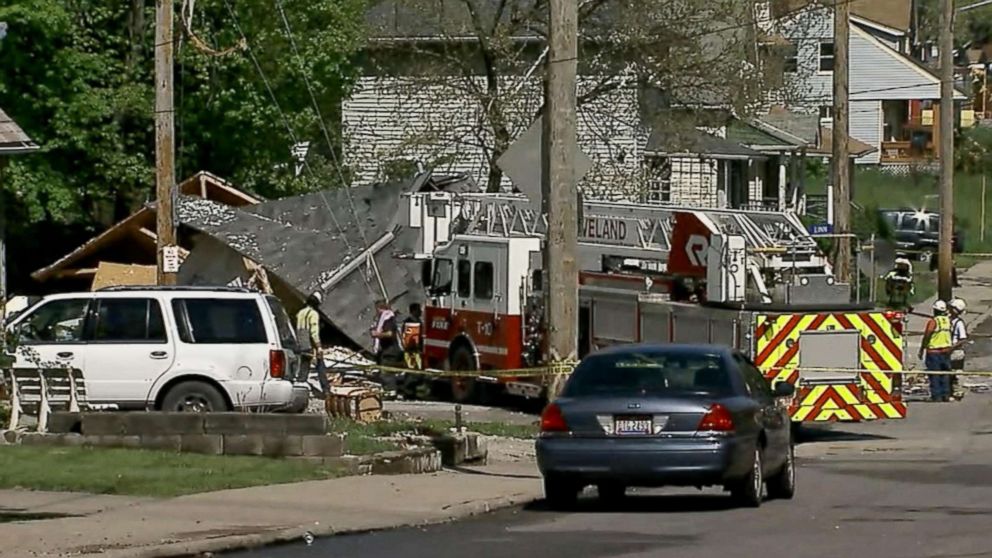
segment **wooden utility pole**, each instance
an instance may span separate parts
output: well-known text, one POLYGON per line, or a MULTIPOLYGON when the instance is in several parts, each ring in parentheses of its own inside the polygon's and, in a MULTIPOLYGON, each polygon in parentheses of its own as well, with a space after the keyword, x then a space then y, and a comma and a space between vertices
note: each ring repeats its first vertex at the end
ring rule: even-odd
MULTIPOLYGON (((550 0, 550 29, 542 155, 543 173, 543 202, 548 221, 545 254, 545 269, 547 301, 546 316, 549 355, 552 361, 578 358, 578 274, 576 258, 578 225, 577 218, 577 189, 575 167, 575 151, 577 147, 576 87, 577 81, 578 3, 574 0, 550 0)), ((549 385, 549 399, 558 396, 563 378, 558 376, 549 385)))
POLYGON ((946 302, 951 300, 953 287, 952 274, 953 264, 952 241, 954 225, 953 186, 954 160, 954 77, 953 38, 954 0, 942 0, 939 46, 941 89, 940 118, 940 184, 939 182, 941 224, 939 234, 938 265, 938 297, 946 302))
POLYGON ((156 154, 157 250, 158 284, 163 285, 176 285, 177 260, 175 209, 176 195, 175 162, 173 79, 174 57, 174 0, 156 0, 155 65, 155 150, 156 154))
POLYGON ((835 0, 834 13, 833 122, 831 174, 832 175, 834 232, 838 234, 835 240, 836 244, 834 263, 835 276, 841 282, 849 282, 851 271, 851 253, 850 238, 845 235, 850 234, 851 181, 849 147, 849 51, 850 29, 850 0, 835 0))

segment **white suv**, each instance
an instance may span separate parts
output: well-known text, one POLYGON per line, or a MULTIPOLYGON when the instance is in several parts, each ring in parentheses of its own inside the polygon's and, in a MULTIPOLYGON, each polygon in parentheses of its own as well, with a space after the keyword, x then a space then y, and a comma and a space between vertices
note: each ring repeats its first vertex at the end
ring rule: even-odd
POLYGON ((295 332, 282 304, 274 297, 239 289, 174 287, 107 288, 96 292, 62 294, 46 297, 17 316, 8 327, 16 340, 16 367, 61 366, 82 370, 87 403, 94 407, 175 411, 298 410, 305 408, 310 388, 299 380, 295 332))

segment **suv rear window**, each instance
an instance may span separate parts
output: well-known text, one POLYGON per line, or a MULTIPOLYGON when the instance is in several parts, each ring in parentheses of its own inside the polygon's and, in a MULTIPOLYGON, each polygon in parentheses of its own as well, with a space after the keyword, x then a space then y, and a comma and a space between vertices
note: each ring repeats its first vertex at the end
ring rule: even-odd
POLYGON ((263 320, 259 307, 255 299, 224 299, 193 298, 173 300, 172 305, 179 324, 180 337, 183 342, 195 344, 263 344, 268 342, 263 320))
POLYGON ((266 296, 265 299, 275 319, 276 324, 282 347, 288 349, 297 348, 297 340, 293 325, 285 309, 280 301, 276 298, 272 296, 266 296))
POLYGON ((683 393, 699 393, 717 395, 724 395, 732 393, 732 385, 729 374, 721 358, 717 355, 638 352, 593 355, 583 360, 568 380, 562 395, 568 397, 613 396, 644 396, 683 393))

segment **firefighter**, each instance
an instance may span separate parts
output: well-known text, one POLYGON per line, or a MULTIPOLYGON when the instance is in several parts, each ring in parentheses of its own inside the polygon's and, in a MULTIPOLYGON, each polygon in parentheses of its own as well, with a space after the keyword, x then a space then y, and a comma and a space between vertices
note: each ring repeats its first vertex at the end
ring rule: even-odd
POLYGON ((318 309, 322 303, 323 294, 319 292, 313 292, 306 300, 304 308, 299 311, 296 316, 296 329, 299 346, 301 373, 308 377, 312 368, 316 370, 322 394, 326 398, 330 392, 320 337, 320 318, 318 309))
POLYGON ((905 257, 900 257, 895 260, 894 267, 887 273, 883 277, 886 293, 888 297, 888 306, 891 308, 908 308, 909 298, 915 291, 912 266, 911 262, 905 257))
POLYGON ((927 323, 919 353, 919 358, 925 359, 925 366, 928 371, 943 372, 943 374, 929 374, 929 381, 932 401, 939 402, 946 402, 950 400, 950 375, 946 374, 950 369, 950 355, 952 347, 952 327, 946 302, 937 299, 932 306, 933 316, 927 323))
POLYGON ((401 335, 401 342, 404 355, 404 360, 407 368, 417 370, 422 369, 422 359, 421 355, 422 347, 422 310, 420 304, 414 303, 409 305, 409 314, 403 321, 401 335))
POLYGON ((953 398, 959 400, 963 398, 964 392, 960 387, 958 374, 964 370, 966 354, 964 348, 968 341, 968 335, 966 325, 964 321, 964 315, 966 312, 966 302, 960 298, 956 298, 950 303, 949 308, 952 324, 952 350, 950 356, 951 370, 956 373, 952 378, 951 385, 953 398))

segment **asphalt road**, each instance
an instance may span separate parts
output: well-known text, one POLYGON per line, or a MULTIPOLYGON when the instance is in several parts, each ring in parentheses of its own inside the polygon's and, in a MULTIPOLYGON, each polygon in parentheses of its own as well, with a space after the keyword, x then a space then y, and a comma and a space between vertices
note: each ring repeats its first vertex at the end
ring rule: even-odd
POLYGON ((814 432, 800 449, 799 492, 793 501, 768 501, 759 509, 734 509, 720 491, 670 490, 635 491, 619 508, 607 509, 598 504, 592 492, 573 513, 550 512, 540 501, 522 510, 511 510, 452 524, 361 535, 332 537, 300 544, 229 554, 241 558, 297 558, 351 556, 402 556, 406 558, 486 558, 539 555, 544 558, 680 557, 814 557, 867 556, 879 558, 992 556, 992 397, 973 395, 956 404, 912 404, 911 419, 814 432))

